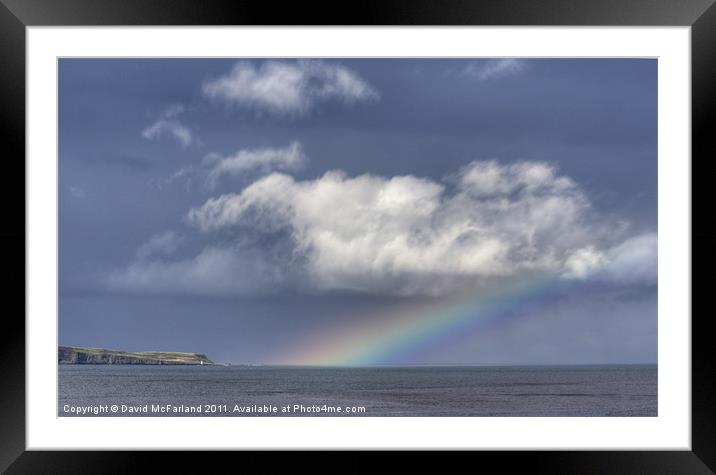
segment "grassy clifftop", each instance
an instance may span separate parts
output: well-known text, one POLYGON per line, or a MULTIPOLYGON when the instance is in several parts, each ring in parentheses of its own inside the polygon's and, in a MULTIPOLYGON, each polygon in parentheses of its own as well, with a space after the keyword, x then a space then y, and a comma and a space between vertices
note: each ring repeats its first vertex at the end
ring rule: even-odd
POLYGON ((215 363, 202 354, 177 352, 127 352, 107 349, 59 346, 58 351, 58 363, 63 364, 134 364, 157 365, 210 365, 215 363))

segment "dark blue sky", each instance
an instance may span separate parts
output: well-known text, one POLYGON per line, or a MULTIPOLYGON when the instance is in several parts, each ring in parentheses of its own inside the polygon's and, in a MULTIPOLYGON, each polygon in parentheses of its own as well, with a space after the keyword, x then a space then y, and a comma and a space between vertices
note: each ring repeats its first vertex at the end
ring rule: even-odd
POLYGON ((657 60, 607 60, 351 59, 246 61, 222 59, 60 59, 59 64, 59 159, 60 343, 68 345, 203 352, 218 360, 239 363, 333 363, 350 359, 320 354, 310 361, 300 357, 329 341, 371 363, 560 363, 656 362, 657 60), (490 311, 489 324, 480 322, 477 309, 468 334, 448 340, 452 323, 436 323, 467 295, 502 303, 490 311), (426 331, 406 352, 402 337, 418 327, 426 331), (401 352, 370 350, 383 334, 386 347, 403 344, 401 352), (429 307, 420 321, 403 314, 429 307), (526 282, 540 291, 510 292, 526 282), (351 337, 363 327, 369 336, 351 337))

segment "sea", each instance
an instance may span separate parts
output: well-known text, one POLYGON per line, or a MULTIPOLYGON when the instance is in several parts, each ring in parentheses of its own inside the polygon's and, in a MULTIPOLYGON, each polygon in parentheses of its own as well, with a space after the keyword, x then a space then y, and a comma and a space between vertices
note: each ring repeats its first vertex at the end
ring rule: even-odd
POLYGON ((58 416, 63 417, 413 417, 554 417, 654 417, 658 416, 657 367, 652 365, 481 367, 347 367, 226 366, 79 365, 59 365, 58 416))

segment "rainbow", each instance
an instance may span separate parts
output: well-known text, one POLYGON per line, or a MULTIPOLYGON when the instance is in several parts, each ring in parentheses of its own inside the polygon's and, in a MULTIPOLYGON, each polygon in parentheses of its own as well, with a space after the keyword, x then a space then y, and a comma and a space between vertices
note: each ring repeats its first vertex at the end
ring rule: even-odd
POLYGON ((270 360, 276 364, 330 366, 367 366, 409 361, 411 355, 423 348, 448 350, 477 331, 487 331, 499 324, 506 324, 517 318, 525 318, 534 313, 530 307, 542 301, 548 290, 564 286, 564 281, 560 279, 540 277, 511 283, 489 293, 466 293, 448 299, 417 303, 401 307, 399 311, 389 312, 368 322, 359 315, 339 320, 352 322, 327 329, 317 338, 284 355, 275 356, 270 360))

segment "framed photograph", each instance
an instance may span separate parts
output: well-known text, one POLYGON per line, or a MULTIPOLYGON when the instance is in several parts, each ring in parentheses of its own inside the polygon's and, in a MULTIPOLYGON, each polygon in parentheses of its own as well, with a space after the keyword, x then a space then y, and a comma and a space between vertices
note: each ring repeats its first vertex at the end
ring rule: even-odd
MULTIPOLYGON (((3 191, 9 204, 25 196, 25 209, 13 206, 3 238, 8 249, 24 246, 23 279, 9 279, 8 294, 24 304, 6 318, 1 467, 20 474, 52 464, 58 472, 132 470, 138 461, 126 451, 200 450, 466 450, 547 471, 711 473, 714 468, 713 363, 703 314, 692 310, 692 235, 706 247, 714 235, 702 225, 692 232, 692 205, 709 201, 692 192, 693 158, 711 149, 706 124, 713 114, 716 13, 711 1, 610 3, 547 1, 412 3, 385 2, 344 15, 314 15, 320 6, 295 5, 279 12, 256 3, 139 2, 33 1, 2 0, 2 98, 11 177, 3 191), (520 451, 519 459, 492 451, 520 451)), ((706 273, 709 257, 696 260, 706 273)))

